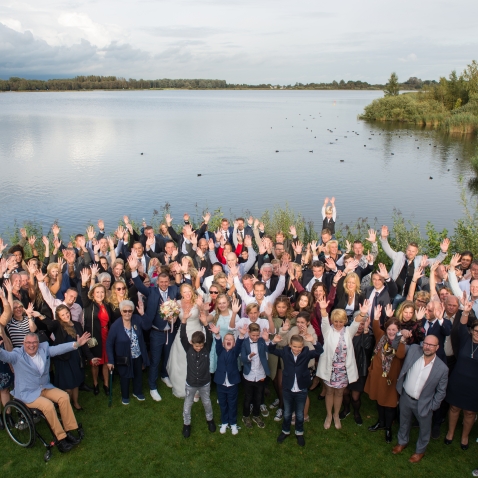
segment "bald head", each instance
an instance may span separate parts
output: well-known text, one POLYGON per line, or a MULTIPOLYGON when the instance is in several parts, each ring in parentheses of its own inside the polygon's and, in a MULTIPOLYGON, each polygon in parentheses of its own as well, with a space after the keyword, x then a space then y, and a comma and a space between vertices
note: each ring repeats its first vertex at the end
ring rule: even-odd
POLYGON ((429 358, 433 358, 433 357, 436 353, 439 347, 439 340, 437 336, 433 335, 427 335, 424 340, 423 345, 423 352, 425 357, 429 358))

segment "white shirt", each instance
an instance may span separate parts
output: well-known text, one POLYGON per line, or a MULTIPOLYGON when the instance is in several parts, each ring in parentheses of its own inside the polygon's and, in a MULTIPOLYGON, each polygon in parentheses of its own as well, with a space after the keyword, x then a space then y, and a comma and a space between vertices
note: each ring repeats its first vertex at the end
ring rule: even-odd
POLYGON ((370 317, 373 306, 373 302, 376 295, 376 294, 380 295, 380 294, 384 289, 386 287, 382 286, 382 288, 378 290, 374 288, 368 298, 370 304, 368 312, 368 313, 370 317))
POLYGON ((45 364, 39 353, 37 352, 34 356, 30 356, 31 359, 37 368, 40 374, 43 374, 45 364))
POLYGON ((257 342, 253 343, 249 338, 250 343, 251 353, 256 353, 251 359, 250 354, 248 358, 251 362, 251 370, 249 374, 243 377, 249 381, 255 382, 260 381, 266 377, 266 375, 259 356, 257 342))
MULTIPOLYGON (((247 317, 245 317, 240 319, 236 320, 235 324, 235 328, 229 330, 237 330, 237 331, 244 326, 249 327, 247 326, 253 322, 247 317)), ((256 322, 259 325, 261 334, 264 329, 270 330, 269 329, 269 323, 268 319, 258 318, 256 322)), ((247 339, 248 335, 248 332, 246 332, 245 336, 247 339)))
POLYGON ((323 281, 323 276, 322 276, 319 278, 313 277, 308 284, 307 283, 306 290, 309 292, 311 292, 313 285, 318 281, 322 283, 323 281))
POLYGON ((432 361, 426 366, 424 356, 420 357, 412 366, 407 373, 407 375, 403 386, 407 394, 414 399, 418 400, 427 380, 429 376, 434 362, 436 358, 436 354, 432 361))
MULTIPOLYGON (((281 275, 277 285, 276 290, 269 295, 264 297, 260 307, 260 312, 264 312, 266 307, 267 303, 273 304, 276 298, 281 295, 285 287, 285 276, 281 275)), ((238 277, 234 277, 234 282, 237 292, 246 306, 251 303, 257 303, 255 296, 250 296, 244 288, 241 282, 238 277)))
POLYGON ((436 318, 432 321, 426 320, 424 327, 427 336, 429 328, 431 328, 436 321, 438 320, 438 322, 440 325, 440 327, 443 323, 443 319, 438 319, 436 318))
MULTIPOLYGON (((299 387, 298 388, 298 383, 296 373, 294 376, 294 382, 293 386, 291 390, 293 392, 299 392, 301 391, 299 387)), ((297 357, 299 357, 291 352, 293 356, 295 362, 297 362, 297 357)))

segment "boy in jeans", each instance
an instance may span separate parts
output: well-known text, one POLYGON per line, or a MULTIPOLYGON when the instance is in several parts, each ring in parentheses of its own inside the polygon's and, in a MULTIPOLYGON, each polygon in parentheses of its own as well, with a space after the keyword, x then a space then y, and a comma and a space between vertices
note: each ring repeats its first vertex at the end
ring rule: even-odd
POLYGON ((209 370, 210 358, 210 352, 212 344, 212 335, 209 329, 205 328, 206 334, 206 338, 203 332, 197 331, 192 334, 191 342, 188 341, 186 330, 186 321, 186 317, 181 324, 180 329, 180 337, 181 343, 186 353, 187 365, 187 372, 185 388, 186 394, 183 410, 183 437, 188 438, 191 432, 191 409, 194 399, 195 393, 198 392, 204 407, 209 431, 216 432, 216 426, 213 420, 213 412, 210 397, 210 382, 211 378, 209 370))
POLYGON ((278 335, 275 336, 273 342, 269 344, 268 349, 269 353, 282 357, 284 365, 282 382, 282 386, 284 406, 284 416, 282 430, 277 439, 277 443, 282 443, 290 434, 290 430, 292 414, 294 411, 296 416, 295 429, 295 433, 297 441, 300 446, 305 446, 305 441, 303 435, 304 409, 308 394, 308 389, 311 383, 311 379, 308 364, 311 359, 319 358, 323 351, 321 344, 314 341, 313 337, 309 334, 302 335, 293 335, 290 340, 290 345, 278 350, 275 345, 283 339, 278 335), (311 350, 307 347, 304 347, 304 341, 311 342, 314 346, 315 350, 311 350))
POLYGON ((251 323, 248 327, 248 333, 249 337, 244 340, 241 351, 241 361, 243 364, 244 386, 244 394, 243 421, 248 429, 253 427, 250 416, 252 403, 253 407, 253 415, 252 419, 260 429, 266 426, 260 416, 260 408, 266 377, 270 373, 268 365, 267 354, 267 344, 269 341, 269 333, 268 329, 264 329, 260 338, 260 326, 256 323, 251 323))

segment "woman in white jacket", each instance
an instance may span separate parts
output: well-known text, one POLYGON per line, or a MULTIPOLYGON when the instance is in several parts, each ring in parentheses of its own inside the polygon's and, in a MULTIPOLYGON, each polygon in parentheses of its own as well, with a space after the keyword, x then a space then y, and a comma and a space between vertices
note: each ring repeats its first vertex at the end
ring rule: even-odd
POLYGON ((357 331, 360 323, 365 320, 368 314, 369 303, 367 299, 360 307, 360 312, 350 326, 346 326, 348 320, 345 310, 341 309, 332 310, 330 322, 327 312, 327 300, 319 301, 322 319, 321 328, 324 339, 324 351, 319 360, 317 371, 317 376, 323 380, 326 391, 325 399, 327 415, 324 425, 324 429, 329 429, 333 418, 336 429, 341 429, 339 414, 342 403, 344 389, 349 384, 358 380, 358 372, 354 355, 353 338, 357 331))

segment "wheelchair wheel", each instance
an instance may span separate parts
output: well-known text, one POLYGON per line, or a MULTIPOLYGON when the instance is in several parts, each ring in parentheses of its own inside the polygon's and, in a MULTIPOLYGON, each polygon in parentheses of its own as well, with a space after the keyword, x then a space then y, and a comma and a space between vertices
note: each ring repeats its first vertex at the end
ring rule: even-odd
POLYGON ((35 428, 30 410, 22 403, 15 401, 9 401, 5 406, 3 412, 4 423, 8 433, 14 442, 23 447, 31 447, 34 445, 36 437, 35 428))

